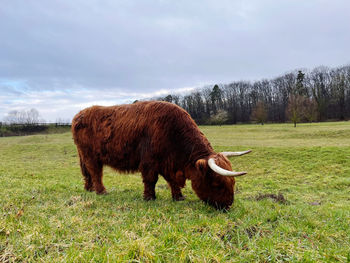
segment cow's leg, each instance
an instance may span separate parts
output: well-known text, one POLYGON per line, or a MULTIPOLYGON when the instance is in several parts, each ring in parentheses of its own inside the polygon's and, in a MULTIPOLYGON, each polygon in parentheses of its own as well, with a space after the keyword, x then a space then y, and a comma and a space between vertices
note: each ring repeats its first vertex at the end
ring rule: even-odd
POLYGON ((154 172, 150 172, 142 171, 142 174, 144 186, 144 200, 154 200, 156 199, 155 190, 155 186, 158 180, 158 173, 154 172))
POLYGON ((174 201, 180 201, 185 200, 185 198, 182 194, 181 189, 176 183, 177 182, 169 182, 168 180, 168 183, 171 189, 172 197, 174 201))
POLYGON ((87 186, 89 187, 92 181, 93 188, 89 188, 93 190, 98 194, 105 194, 107 193, 105 188, 102 182, 102 174, 103 176, 102 169, 102 165, 99 161, 91 159, 87 159, 83 158, 83 165, 85 170, 86 168, 86 174, 91 175, 89 176, 86 182, 87 186))
POLYGON ((88 170, 85 164, 82 154, 81 155, 79 151, 79 154, 80 164, 82 175, 83 173, 85 183, 84 188, 88 191, 94 191, 94 188, 90 172, 88 170))
POLYGON ((185 198, 182 194, 181 189, 181 187, 184 187, 184 183, 181 182, 181 184, 178 182, 176 176, 178 176, 177 172, 176 174, 172 174, 171 176, 163 176, 167 182, 171 189, 171 191, 172 197, 174 201, 180 201, 185 200, 185 198))
POLYGON ((93 183, 92 180, 91 175, 88 171, 81 157, 80 158, 80 163, 81 171, 84 177, 85 182, 84 189, 88 191, 94 191, 93 183))

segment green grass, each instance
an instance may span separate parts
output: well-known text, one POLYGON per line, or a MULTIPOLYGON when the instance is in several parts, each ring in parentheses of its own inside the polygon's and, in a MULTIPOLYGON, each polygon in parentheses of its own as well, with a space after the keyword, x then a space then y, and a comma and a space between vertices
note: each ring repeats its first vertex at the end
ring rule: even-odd
POLYGON ((193 192, 189 181, 183 192, 187 198, 184 202, 173 202, 165 181, 161 178, 156 186, 157 201, 145 202, 142 198, 143 185, 139 174, 129 175, 120 175, 108 168, 105 169, 104 183, 110 193, 103 197, 84 191, 76 151, 70 133, 0 138, 0 262, 22 261, 31 262, 206 262, 350 262, 350 122, 302 124, 295 129, 289 124, 218 126, 205 126, 201 128, 217 151, 253 149, 251 154, 231 159, 235 170, 247 170, 250 174, 237 178, 235 203, 228 213, 219 212, 201 202, 193 192), (284 203, 267 198, 257 201, 259 194, 282 194, 288 202, 284 203))

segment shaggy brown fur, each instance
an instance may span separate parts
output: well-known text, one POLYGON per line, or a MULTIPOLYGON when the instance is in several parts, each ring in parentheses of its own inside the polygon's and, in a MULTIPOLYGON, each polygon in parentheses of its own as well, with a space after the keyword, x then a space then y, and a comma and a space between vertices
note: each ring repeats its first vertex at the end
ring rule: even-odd
POLYGON ((144 185, 144 200, 151 200, 156 198, 155 187, 159 174, 163 176, 168 183, 174 200, 184 200, 181 189, 185 184, 186 178, 192 181, 192 187, 200 199, 219 209, 228 209, 233 201, 234 178, 221 176, 212 171, 208 166, 208 159, 212 157, 216 159, 216 164, 225 169, 232 170, 231 165, 227 158, 220 154, 216 154, 208 141, 187 112, 173 104, 165 102, 138 102, 134 104, 107 107, 95 106, 83 110, 74 117, 72 124, 73 137, 79 153, 81 170, 85 180, 85 189, 100 194, 107 192, 102 182, 102 173, 103 165, 111 166, 118 171, 127 173, 141 171, 144 185))

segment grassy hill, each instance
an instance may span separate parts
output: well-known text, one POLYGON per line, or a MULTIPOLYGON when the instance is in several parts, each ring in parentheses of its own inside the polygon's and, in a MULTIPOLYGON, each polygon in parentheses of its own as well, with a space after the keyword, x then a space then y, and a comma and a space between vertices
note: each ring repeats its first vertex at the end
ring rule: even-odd
POLYGON ((231 158, 235 170, 247 170, 250 174, 237 178, 235 202, 228 214, 219 212, 201 202, 193 192, 189 181, 183 192, 187 200, 180 202, 173 202, 165 181, 161 177, 156 187, 157 201, 145 202, 142 197, 143 186, 140 174, 120 175, 109 168, 104 170, 104 182, 110 194, 103 196, 84 191, 76 150, 70 133, 0 138, 0 262, 23 261, 64 262, 116 262, 120 261, 145 262, 159 261, 168 262, 301 262, 337 261, 350 263, 350 122, 303 124, 294 129, 290 124, 215 126, 201 127, 216 151, 241 150, 252 149, 253 153, 246 156, 231 158))

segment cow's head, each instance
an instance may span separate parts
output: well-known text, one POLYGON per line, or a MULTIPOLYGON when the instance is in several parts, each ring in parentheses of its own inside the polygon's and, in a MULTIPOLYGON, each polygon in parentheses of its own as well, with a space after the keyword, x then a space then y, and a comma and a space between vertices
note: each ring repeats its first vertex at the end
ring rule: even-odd
POLYGON ((228 209, 232 205, 234 198, 234 189, 235 181, 234 177, 246 174, 246 172, 236 172, 232 171, 231 163, 226 157, 233 156, 239 156, 250 152, 249 150, 244 152, 224 152, 209 156, 207 159, 200 159, 196 161, 195 166, 190 168, 187 172, 191 181, 193 190, 195 191, 199 198, 217 209, 228 209))

